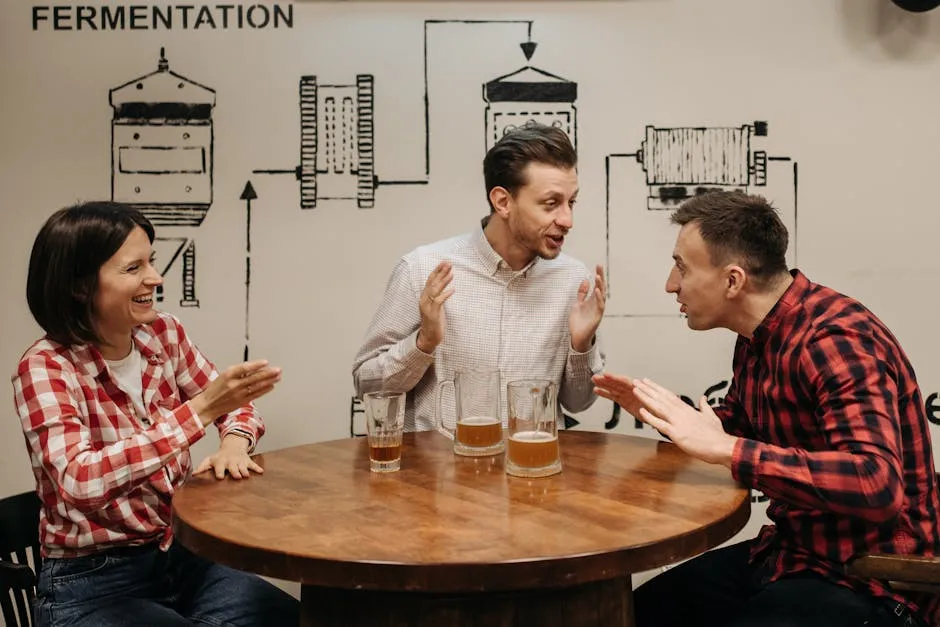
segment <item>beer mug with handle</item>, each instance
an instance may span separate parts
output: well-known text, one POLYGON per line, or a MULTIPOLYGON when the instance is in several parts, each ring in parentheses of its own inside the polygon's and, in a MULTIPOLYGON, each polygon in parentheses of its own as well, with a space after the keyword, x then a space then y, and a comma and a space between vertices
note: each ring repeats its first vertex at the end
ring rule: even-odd
POLYGON ((500 401, 500 374, 498 370, 472 370, 456 372, 453 380, 442 381, 438 387, 436 418, 437 428, 453 439, 453 449, 456 454, 467 456, 484 456, 502 453, 505 449, 505 442, 501 421, 499 417, 500 401), (449 428, 443 419, 442 403, 444 388, 448 385, 454 386, 455 410, 456 421, 453 429, 449 428))
POLYGON ((509 414, 506 462, 506 472, 511 475, 531 478, 549 476, 562 471, 557 429, 557 387, 553 381, 535 379, 511 381, 507 386, 507 401, 509 414))

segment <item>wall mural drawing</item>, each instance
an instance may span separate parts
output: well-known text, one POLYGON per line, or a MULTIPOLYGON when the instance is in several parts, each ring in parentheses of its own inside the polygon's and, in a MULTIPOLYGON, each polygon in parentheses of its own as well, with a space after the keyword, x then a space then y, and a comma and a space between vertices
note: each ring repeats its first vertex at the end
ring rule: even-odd
POLYGON ((354 201, 359 209, 370 209, 375 206, 376 190, 383 186, 428 185, 431 172, 430 139, 430 103, 428 70, 429 52, 428 37, 429 27, 440 25, 479 25, 518 24, 526 26, 527 39, 519 44, 527 63, 523 67, 483 84, 483 99, 485 107, 484 149, 488 150, 502 135, 516 127, 537 122, 562 128, 576 145, 576 113, 577 83, 528 64, 538 45, 531 40, 532 20, 425 20, 423 26, 424 146, 424 173, 405 179, 383 179, 377 173, 375 160, 375 77, 371 74, 360 74, 349 84, 320 84, 317 75, 303 75, 299 82, 299 107, 300 121, 299 164, 291 168, 259 168, 252 171, 257 174, 293 176, 299 183, 301 210, 315 209, 320 201, 354 201))
POLYGON ((661 275, 654 272, 644 274, 611 272, 611 268, 649 267, 649 263, 631 243, 639 237, 659 242, 657 249, 671 251, 675 234, 668 220, 669 212, 688 198, 715 190, 763 193, 773 198, 790 233, 787 261, 792 268, 797 264, 797 199, 798 193, 797 162, 789 157, 768 156, 767 151, 755 145, 768 136, 768 122, 759 121, 734 127, 675 127, 663 128, 647 125, 639 148, 633 152, 607 154, 604 159, 605 181, 606 259, 609 291, 606 318, 679 317, 672 297, 663 291, 668 266, 664 266, 661 275), (644 174, 643 191, 638 191, 637 176, 616 165, 629 160, 639 164, 644 174), (774 181, 769 172, 782 164, 787 171, 774 181), (645 210, 634 200, 639 192, 646 197, 645 210), (619 294, 628 294, 627 298, 616 299, 619 294))
MULTIPOLYGON (((399 180, 383 179, 377 173, 375 145, 376 76, 358 73, 348 84, 322 83, 315 74, 301 76, 298 83, 299 121, 299 165, 284 169, 254 168, 253 174, 291 175, 299 184, 300 209, 314 209, 323 201, 355 202, 359 209, 375 208, 377 189, 384 185, 428 185, 431 176, 430 129, 429 31, 445 26, 519 25, 525 27, 525 39, 519 44, 525 60, 523 66, 482 83, 484 151, 514 128, 537 122, 563 128, 577 148, 578 83, 530 64, 538 44, 532 40, 533 20, 427 20, 423 21, 424 156, 423 173, 399 180)), ((790 158, 769 156, 763 143, 768 135, 768 122, 760 121, 738 126, 646 127, 635 151, 604 156, 605 185, 606 263, 610 288, 607 318, 678 317, 670 298, 645 302, 642 295, 662 293, 660 277, 652 290, 629 285, 629 273, 611 272, 611 268, 631 267, 631 238, 663 238, 664 251, 671 245, 672 231, 666 218, 684 199, 713 190, 762 190, 778 178, 791 187, 792 203, 779 203, 792 234, 788 263, 796 264, 797 163, 790 158), (787 165, 792 177, 775 177, 777 165, 787 165), (641 167, 642 179, 624 165, 631 161, 641 167), (616 296, 622 291, 631 294, 622 307, 616 296), (641 209, 635 201, 641 192, 646 200, 641 209)), ((217 96, 213 89, 171 70, 165 49, 161 48, 156 70, 110 89, 112 112, 111 198, 137 206, 159 229, 154 245, 164 275, 179 266, 183 307, 196 307, 196 245, 193 231, 201 225, 213 202, 214 133, 212 116, 217 96)), ((258 196, 251 181, 247 181, 239 199, 245 202, 245 302, 244 359, 250 358, 251 204, 258 196)), ((353 423, 361 410, 353 398, 350 405, 350 434, 362 432, 353 423)), ((620 408, 616 406, 604 426, 609 431, 619 426, 620 408)), ((577 418, 563 414, 567 428, 578 426, 577 418)))
MULTIPOLYGON (((112 109, 111 200, 127 203, 141 210, 160 232, 154 244, 159 259, 169 260, 160 270, 165 276, 177 259, 182 256, 182 295, 180 307, 199 307, 195 288, 196 248, 191 229, 201 225, 212 203, 214 138, 212 114, 216 99, 215 90, 170 70, 165 49, 161 48, 156 71, 129 81, 110 90, 109 99, 112 109)), ((158 303, 163 300, 162 285, 157 294, 158 303)))

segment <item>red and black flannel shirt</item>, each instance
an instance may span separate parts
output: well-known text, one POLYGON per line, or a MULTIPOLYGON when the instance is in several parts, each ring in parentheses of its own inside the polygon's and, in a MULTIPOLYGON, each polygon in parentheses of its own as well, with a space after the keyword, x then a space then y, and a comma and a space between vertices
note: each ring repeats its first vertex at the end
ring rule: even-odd
POLYGON ((935 596, 902 595, 878 581, 863 581, 846 576, 844 565, 854 557, 867 553, 934 555, 940 553, 940 531, 936 517, 940 505, 925 407, 912 367, 895 337, 874 314, 857 301, 810 281, 799 270, 793 270, 794 281, 749 340, 739 335, 734 352, 733 381, 719 413, 726 431, 740 437, 733 451, 732 476, 770 498, 767 515, 776 524, 763 527, 750 554, 764 583, 795 573, 811 571, 852 589, 904 603, 932 625, 940 621, 940 604, 935 596))
MULTIPOLYGON (((111 547, 160 540, 165 548, 171 541, 171 497, 192 472, 192 462, 189 447, 207 433, 188 401, 203 391, 218 372, 189 339, 177 318, 162 312, 152 324, 136 327, 132 338, 142 357, 143 400, 150 414, 146 420, 138 419, 128 396, 118 387, 99 351, 91 345, 66 347, 47 339, 38 340, 25 354, 12 378, 15 405, 20 418, 42 504, 39 529, 42 555, 53 557, 71 557, 91 553, 111 547)), ((232 432, 248 438, 252 449, 264 432, 264 423, 251 404, 215 420, 221 438, 232 432)))

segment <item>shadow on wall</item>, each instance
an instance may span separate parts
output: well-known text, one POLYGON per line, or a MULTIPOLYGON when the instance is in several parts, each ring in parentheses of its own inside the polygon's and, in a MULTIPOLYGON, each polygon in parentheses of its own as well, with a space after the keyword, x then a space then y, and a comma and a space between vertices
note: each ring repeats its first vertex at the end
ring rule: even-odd
POLYGON ((931 61, 940 57, 940 9, 922 12, 905 11, 891 0, 842 0, 841 5, 844 31, 850 44, 857 50, 864 53, 875 53, 880 57, 886 57, 893 60, 914 61, 931 61))

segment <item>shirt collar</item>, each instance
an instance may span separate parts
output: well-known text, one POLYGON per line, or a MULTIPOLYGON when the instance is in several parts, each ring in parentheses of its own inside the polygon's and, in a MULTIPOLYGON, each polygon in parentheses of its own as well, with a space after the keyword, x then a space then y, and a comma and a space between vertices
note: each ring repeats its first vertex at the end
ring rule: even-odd
MULTIPOLYGON (((142 358, 152 365, 164 362, 166 357, 159 342, 148 325, 139 325, 132 330, 132 340, 141 354, 142 358)), ((73 345, 70 349, 75 358, 74 362, 85 371, 87 375, 97 378, 108 371, 107 365, 98 348, 91 344, 73 345)))
POLYGON ((751 340, 751 345, 764 343, 779 326, 781 322, 789 313, 803 302, 810 291, 812 286, 807 277, 799 269, 794 269, 789 272, 793 278, 792 282, 754 331, 751 340))
MULTIPOLYGON (((492 247, 485 235, 484 230, 492 214, 484 217, 480 222, 480 226, 474 231, 472 239, 472 246, 475 249, 489 276, 493 276, 500 270, 512 270, 508 264, 492 247)), ((538 255, 533 260, 519 271, 512 271, 516 274, 521 274, 525 276, 533 269, 539 260, 538 255)))

